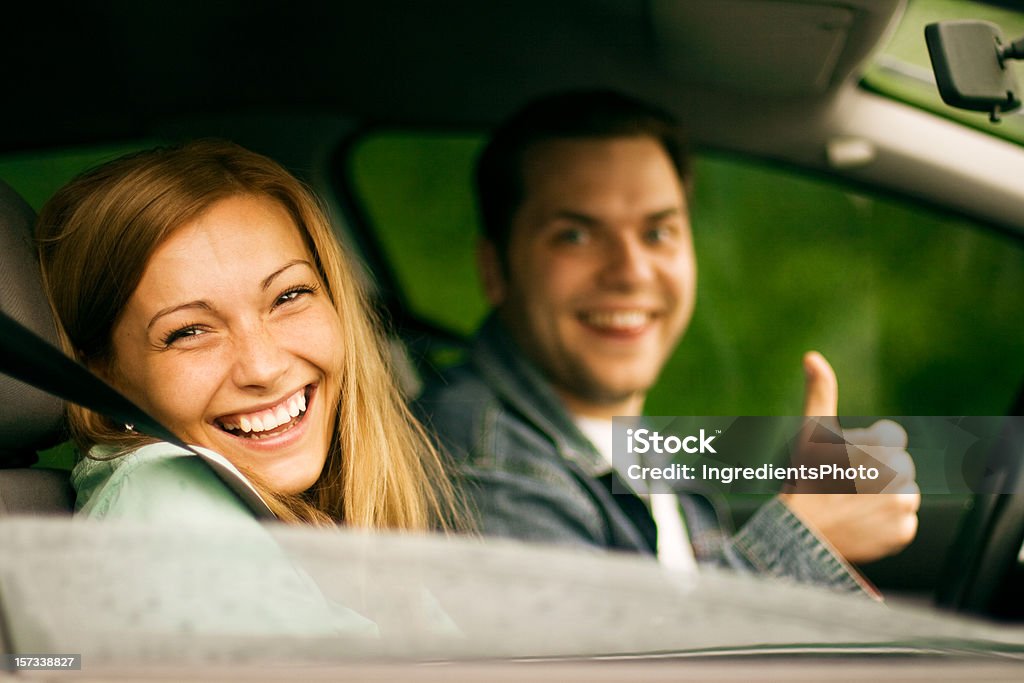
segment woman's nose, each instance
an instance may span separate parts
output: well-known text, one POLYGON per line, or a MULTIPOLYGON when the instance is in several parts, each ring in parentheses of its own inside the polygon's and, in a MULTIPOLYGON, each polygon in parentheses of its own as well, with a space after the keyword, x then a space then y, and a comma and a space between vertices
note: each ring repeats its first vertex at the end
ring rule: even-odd
POLYGON ((237 336, 235 340, 236 356, 234 366, 234 381, 240 388, 273 388, 286 372, 288 367, 288 354, 274 338, 270 331, 261 325, 237 336))

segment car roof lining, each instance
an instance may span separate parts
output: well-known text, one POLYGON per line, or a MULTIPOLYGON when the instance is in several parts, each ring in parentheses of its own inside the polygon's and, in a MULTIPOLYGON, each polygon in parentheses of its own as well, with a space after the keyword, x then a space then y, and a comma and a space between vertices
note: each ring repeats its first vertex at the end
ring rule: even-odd
POLYGON ((14 125, 0 126, 0 150, 54 143, 58 138, 69 143, 146 133, 154 120, 205 111, 228 111, 291 104, 380 121, 490 125, 527 99, 543 92, 570 87, 602 86, 626 89, 644 97, 700 85, 739 96, 750 109, 770 108, 776 98, 820 97, 853 76, 903 3, 898 0, 573 0, 554 3, 532 0, 492 4, 482 13, 477 3, 458 0, 418 3, 385 0, 375 3, 275 3, 268 0, 236 0, 191 5, 193 12, 161 4, 115 0, 86 9, 70 6, 47 18, 46 50, 40 50, 39 36, 27 31, 7 41, 1 49, 12 52, 12 91, 19 94, 19 107, 4 108, 3 118, 14 125), (792 40, 810 29, 821 39, 792 40), (823 61, 809 76, 802 65, 823 61))
MULTIPOLYGON (((291 114, 383 125, 489 127, 531 97, 567 87, 612 87, 658 102, 675 112, 687 126, 697 146, 743 152, 829 172, 901 191, 1024 233, 1024 188, 1009 187, 996 168, 967 179, 959 166, 980 135, 939 121, 937 116, 888 102, 858 87, 860 71, 897 25, 905 0, 563 0, 557 3, 535 0, 491 4, 484 12, 468 1, 345 3, 301 2, 287 6, 267 0, 231 0, 180 7, 116 0, 86 9, 73 6, 42 22, 48 29, 45 51, 33 32, 20 33, 0 48, 12 52, 11 91, 18 93, 18 105, 3 109, 0 151, 151 137, 170 123, 207 117, 246 118, 251 111, 284 116, 263 128, 263 135, 286 141, 279 148, 287 153, 291 114), (830 168, 826 150, 836 138, 861 138, 881 163, 853 168, 830 168), (943 142, 914 150, 886 133, 888 114, 919 120, 943 142), (927 170, 920 181, 893 174, 893 169, 911 169, 919 162, 927 170), (810 25, 816 39, 795 40, 810 25), (140 31, 144 26, 162 26, 160 32, 140 31), (806 61, 814 68, 794 69, 806 61)), ((193 132, 231 137, 232 127, 191 126, 193 132)), ((1020 147, 1008 142, 997 155, 1011 162, 1020 147)))

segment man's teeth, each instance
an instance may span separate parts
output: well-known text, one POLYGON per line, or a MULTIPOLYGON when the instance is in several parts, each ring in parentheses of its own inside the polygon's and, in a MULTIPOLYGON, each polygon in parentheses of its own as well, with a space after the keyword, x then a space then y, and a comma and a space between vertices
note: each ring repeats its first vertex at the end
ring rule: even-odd
POLYGON ((644 311, 603 311, 584 314, 583 318, 590 325, 601 328, 614 329, 634 329, 643 326, 650 319, 650 314, 644 311))
POLYGON ((271 430, 289 422, 305 412, 306 406, 305 389, 297 392, 277 406, 250 414, 232 416, 231 421, 224 421, 221 424, 226 431, 241 431, 245 433, 257 433, 271 430))

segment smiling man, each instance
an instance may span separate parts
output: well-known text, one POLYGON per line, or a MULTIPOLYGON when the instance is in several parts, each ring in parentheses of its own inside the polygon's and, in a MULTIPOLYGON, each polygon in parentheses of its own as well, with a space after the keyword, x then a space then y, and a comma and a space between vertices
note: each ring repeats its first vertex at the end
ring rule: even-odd
POLYGON ((524 199, 513 217, 504 250, 490 242, 484 248, 482 267, 488 299, 500 307, 500 315, 526 355, 538 365, 571 412, 598 417, 639 414, 647 388, 653 384, 691 317, 695 300, 696 268, 682 186, 669 158, 655 138, 554 139, 523 151, 524 199))
MULTIPOLYGON (((469 363, 454 369, 424 393, 419 406, 461 468, 485 533, 539 541, 585 545, 652 553, 671 566, 693 566, 695 560, 853 590, 871 590, 848 563, 884 557, 908 544, 916 532, 917 495, 902 428, 888 421, 857 434, 861 444, 896 445, 880 454, 902 475, 901 494, 869 495, 848 494, 779 496, 761 508, 737 534, 728 537, 710 500, 695 494, 633 496, 611 461, 612 417, 641 415, 645 398, 686 329, 694 310, 697 270, 686 200, 690 174, 684 138, 670 116, 641 102, 613 93, 582 91, 535 100, 497 129, 477 163, 477 189, 485 233, 478 256, 485 293, 495 310, 478 333, 469 363)), ((836 379, 824 357, 810 352, 803 361, 807 382, 805 415, 836 415, 836 379)))

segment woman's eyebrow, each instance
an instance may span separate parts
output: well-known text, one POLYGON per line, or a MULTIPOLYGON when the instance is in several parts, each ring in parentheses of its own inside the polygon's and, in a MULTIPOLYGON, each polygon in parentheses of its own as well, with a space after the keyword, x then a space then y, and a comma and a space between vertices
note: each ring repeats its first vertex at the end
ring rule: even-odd
POLYGON ((278 276, 290 268, 297 265, 305 265, 312 270, 313 266, 307 260, 301 259, 296 259, 287 263, 283 266, 269 275, 262 281, 261 286, 263 290, 267 290, 278 276))
POLYGON ((177 311, 189 309, 213 310, 209 303, 203 300, 194 301, 165 308, 157 312, 150 321, 147 326, 147 332, 152 329, 158 319, 169 314, 177 311))

